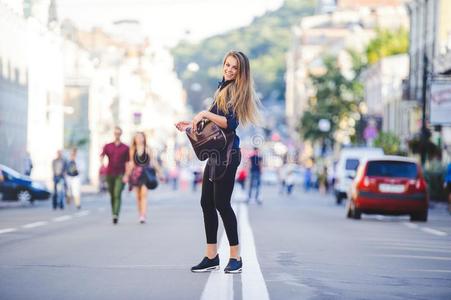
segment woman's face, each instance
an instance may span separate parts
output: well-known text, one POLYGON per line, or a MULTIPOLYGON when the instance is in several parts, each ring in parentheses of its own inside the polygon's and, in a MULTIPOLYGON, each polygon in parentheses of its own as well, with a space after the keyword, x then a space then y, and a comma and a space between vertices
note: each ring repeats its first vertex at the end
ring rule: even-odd
POLYGON ((237 76, 239 70, 238 69, 238 61, 232 56, 228 56, 226 59, 226 60, 223 67, 223 74, 224 78, 226 81, 231 80, 235 80, 237 76))
POLYGON ((143 145, 144 143, 144 138, 143 134, 139 133, 135 135, 135 143, 138 145, 143 145))

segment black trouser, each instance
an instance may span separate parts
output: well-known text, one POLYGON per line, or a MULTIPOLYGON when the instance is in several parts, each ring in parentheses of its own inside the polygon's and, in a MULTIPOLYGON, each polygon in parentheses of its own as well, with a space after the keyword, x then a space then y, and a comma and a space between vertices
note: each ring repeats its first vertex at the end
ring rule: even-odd
POLYGON ((217 181, 213 182, 209 180, 210 168, 215 167, 208 163, 205 168, 203 178, 201 202, 204 217, 204 221, 207 243, 210 244, 217 244, 218 217, 216 210, 220 213, 229 242, 230 246, 235 246, 239 244, 238 239, 237 222, 235 214, 231 206, 231 197, 234 186, 236 172, 241 160, 241 156, 240 149, 232 149, 232 155, 231 162, 228 166, 224 177, 217 181))

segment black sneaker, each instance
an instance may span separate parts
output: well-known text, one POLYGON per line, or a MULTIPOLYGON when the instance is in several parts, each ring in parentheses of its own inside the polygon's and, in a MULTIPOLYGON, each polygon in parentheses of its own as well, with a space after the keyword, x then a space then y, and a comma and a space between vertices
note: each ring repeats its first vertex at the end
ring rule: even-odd
POLYGON ((118 222, 118 217, 117 216, 113 216, 113 224, 117 224, 118 222))
POLYGON ((236 258, 231 258, 229 261, 228 265, 225 267, 224 272, 234 274, 243 272, 242 271, 242 258, 239 259, 241 260, 234 259, 236 258))
POLYGON ((207 272, 217 270, 219 270, 220 266, 219 268, 220 264, 219 255, 217 254, 215 258, 211 259, 207 258, 209 257, 204 257, 202 261, 197 265, 192 267, 191 270, 193 272, 199 272, 197 273, 203 272, 207 272))

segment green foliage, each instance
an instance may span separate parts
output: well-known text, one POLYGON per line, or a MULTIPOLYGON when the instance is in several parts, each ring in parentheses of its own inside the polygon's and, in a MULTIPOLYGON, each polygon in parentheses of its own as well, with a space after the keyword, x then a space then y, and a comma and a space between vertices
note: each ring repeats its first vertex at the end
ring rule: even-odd
MULTIPOLYGON (((306 140, 315 141, 327 139, 334 141, 334 134, 339 127, 340 122, 349 118, 354 115, 359 114, 359 104, 363 96, 363 86, 354 78, 348 79, 343 75, 336 62, 336 58, 330 57, 326 57, 323 62, 326 69, 326 73, 319 76, 310 75, 310 78, 316 91, 316 97, 310 99, 309 107, 304 113, 301 119, 299 130, 302 136, 306 140), (331 129, 327 132, 321 132, 318 127, 318 123, 320 119, 326 119, 330 121, 331 129)), ((355 75, 359 74, 358 70, 354 70, 355 75)))
POLYGON ((394 155, 399 154, 400 150, 400 141, 399 137, 395 134, 390 132, 380 132, 374 141, 374 146, 379 147, 383 149, 385 154, 390 155, 394 155))
POLYGON ((407 53, 409 46, 409 39, 407 30, 403 28, 398 28, 400 29, 394 31, 386 30, 379 29, 376 36, 368 45, 366 49, 366 57, 369 64, 373 64, 377 62, 384 57, 399 54, 407 53))
POLYGON ((214 36, 206 39, 197 44, 191 44, 185 41, 178 44, 172 51, 175 58, 175 64, 176 70, 188 93, 189 102, 195 109, 200 108, 202 100, 212 96, 216 88, 217 81, 221 79, 221 68, 223 56, 228 50, 237 49, 247 54, 249 58, 257 92, 261 94, 262 100, 269 99, 282 99, 285 92, 285 85, 284 76, 286 69, 285 55, 289 48, 291 40, 291 27, 299 22, 301 17, 313 13, 314 0, 286 0, 282 7, 255 19, 249 26, 230 31, 224 34, 214 36), (187 65, 192 62, 198 63, 200 69, 196 72, 191 72, 186 69, 187 65), (202 91, 194 91, 190 88, 193 83, 199 83, 202 87, 202 91))

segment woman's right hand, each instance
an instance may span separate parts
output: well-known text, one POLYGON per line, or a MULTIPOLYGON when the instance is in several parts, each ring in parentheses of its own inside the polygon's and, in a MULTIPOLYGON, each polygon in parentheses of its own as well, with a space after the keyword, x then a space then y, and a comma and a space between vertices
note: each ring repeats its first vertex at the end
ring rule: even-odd
POLYGON ((189 126, 190 128, 191 122, 186 121, 182 121, 175 124, 175 125, 177 129, 181 132, 184 132, 189 126))

